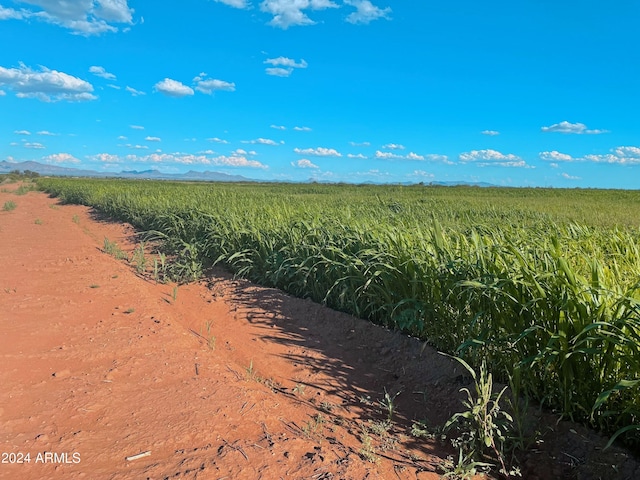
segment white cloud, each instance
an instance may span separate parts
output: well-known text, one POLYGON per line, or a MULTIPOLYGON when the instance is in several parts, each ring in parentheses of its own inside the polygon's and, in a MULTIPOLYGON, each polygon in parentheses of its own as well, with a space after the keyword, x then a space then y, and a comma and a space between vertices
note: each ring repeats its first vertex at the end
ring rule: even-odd
POLYGON ((575 157, 555 151, 547 152, 541 152, 539 155, 542 160, 557 162, 586 162, 603 163, 627 165, 633 165, 640 164, 640 147, 630 146, 621 146, 610 150, 611 153, 603 154, 589 154, 582 157, 575 157))
POLYGON ((175 97, 182 97, 194 95, 194 90, 180 82, 169 78, 165 78, 165 79, 155 84, 154 89, 168 96, 175 97))
POLYGON ((42 131, 38 131, 37 133, 38 135, 47 136, 56 136, 59 134, 54 133, 44 130, 42 131))
POLYGON ((129 139, 125 136, 121 135, 122 136, 118 136, 117 139, 120 140, 125 140, 129 139))
POLYGON ((485 130, 481 132, 481 134, 489 136, 496 136, 500 134, 500 132, 493 130, 485 130))
POLYGON ((17 130, 13 132, 15 133, 13 134, 22 135, 31 135, 31 132, 26 130, 17 130))
POLYGON ((580 180, 581 178, 582 177, 574 176, 573 176, 567 173, 562 173, 561 176, 566 179, 571 180, 580 180))
POLYGON ((80 160, 68 153, 56 153, 58 154, 53 154, 43 157, 43 160, 47 163, 80 163, 80 160))
POLYGON ((146 93, 142 91, 139 91, 129 86, 126 86, 125 90, 133 96, 135 97, 136 96, 146 95, 146 93))
POLYGON ((45 149, 46 147, 42 144, 38 142, 26 142, 22 144, 25 148, 34 149, 45 149))
POLYGON ((281 126, 275 125, 272 124, 270 127, 271 128, 279 130, 286 130, 286 127, 285 126, 281 126))
POLYGON ((548 161, 555 161, 553 162, 562 161, 571 161, 576 160, 570 155, 561 153, 557 151, 547 151, 539 153, 539 157, 543 160, 548 161))
POLYGON ((549 164, 551 168, 559 168, 559 164, 555 163, 551 163, 549 164))
POLYGON ((264 0, 260 5, 260 9, 264 12, 271 14, 273 17, 269 24, 275 27, 286 29, 291 26, 302 25, 312 25, 316 23, 305 14, 302 10, 321 10, 329 8, 337 8, 340 6, 329 0, 264 0))
POLYGON ((544 126, 540 128, 544 132, 554 132, 568 134, 599 134, 608 133, 608 130, 594 130, 588 129, 586 125, 582 123, 572 123, 565 121, 560 122, 560 123, 549 126, 544 126))
POLYGON ((280 66, 294 68, 307 68, 308 64, 303 58, 299 63, 293 59, 281 56, 281 57, 274 58, 268 59, 264 61, 265 64, 269 64, 273 66, 280 66))
POLYGON ((235 91, 235 83, 232 83, 217 79, 207 79, 205 73, 202 73, 193 79, 194 83, 196 84, 196 90, 200 91, 201 93, 210 94, 217 90, 224 91, 228 91, 232 92, 235 91))
POLYGON ((357 159, 366 159, 368 158, 364 155, 360 153, 358 154, 348 154, 347 156, 348 158, 357 159))
POLYGON ((312 148, 305 149, 295 148, 294 152, 301 155, 308 155, 325 157, 329 156, 340 157, 343 155, 334 149, 332 149, 321 147, 319 147, 314 149, 312 148))
POLYGON ((370 146, 370 142, 356 142, 350 141, 352 142, 349 142, 351 146, 358 147, 366 147, 370 146))
POLYGON ((220 166, 243 167, 265 169, 269 167, 255 160, 249 160, 242 156, 233 155, 229 156, 224 156, 210 157, 206 155, 198 155, 182 153, 153 153, 145 156, 127 155, 126 159, 129 161, 147 163, 176 163, 186 165, 215 165, 220 166))
POLYGON ((6 92, 2 90, 0 90, 0 96, 5 96, 6 94, 6 92))
POLYGON ((0 6, 0 20, 19 19, 24 18, 27 13, 24 10, 20 11, 0 6))
POLYGON ((379 150, 378 149, 375 153, 375 158, 380 159, 388 160, 397 159, 402 159, 405 158, 401 155, 390 152, 383 152, 379 150))
POLYGON ((19 68, 8 69, 0 66, 0 86, 7 86, 16 92, 16 96, 20 98, 36 98, 45 102, 62 101, 84 101, 97 99, 98 98, 89 92, 93 92, 93 86, 87 82, 71 75, 42 67, 40 71, 35 71, 21 63, 19 68))
POLYGON ((144 126, 136 125, 130 125, 130 128, 136 130, 144 130, 144 126))
POLYGON ((353 24, 367 24, 375 20, 383 18, 389 20, 391 11, 391 7, 381 8, 373 5, 370 0, 344 0, 344 4, 356 7, 357 10, 347 16, 346 21, 353 24))
POLYGON ((313 164, 310 160, 306 159, 301 159, 295 162, 292 162, 292 165, 297 167, 300 168, 306 168, 317 169, 320 167, 317 165, 313 164))
POLYGON ((110 80, 115 80, 116 76, 113 74, 106 71, 104 67, 100 66, 92 66, 89 68, 89 72, 97 76, 110 80))
POLYGON ((408 160, 412 160, 423 161, 425 160, 425 157, 421 155, 417 154, 413 152, 410 152, 405 158, 408 160))
POLYGON ((431 173, 427 172, 423 170, 414 170, 409 176, 413 176, 423 178, 428 178, 430 179, 435 177, 435 175, 431 173))
POLYGON ((404 150, 405 148, 405 146, 398 144, 388 143, 390 144, 383 145, 382 147, 383 149, 398 150, 404 150))
POLYGON ((279 145, 278 143, 273 140, 269 139, 261 138, 257 138, 257 139, 246 141, 242 141, 242 143, 255 144, 270 145, 274 146, 279 145))
POLYGON ((106 32, 115 32, 119 29, 112 24, 125 24, 129 25, 133 23, 132 16, 134 12, 127 4, 127 0, 76 0, 72 1, 52 0, 22 0, 22 3, 26 3, 40 8, 40 10, 33 10, 21 9, 19 13, 15 10, 0 8, 0 19, 13 18, 26 20, 32 18, 67 28, 73 33, 87 36, 100 34, 106 32))
POLYGON ((265 69, 266 74, 271 76, 288 77, 293 73, 293 69, 289 68, 271 67, 265 69))
POLYGON ((250 7, 248 6, 250 6, 246 0, 213 0, 218 3, 222 3, 229 6, 240 9, 245 9, 250 7))
POLYGON ((485 150, 474 150, 460 154, 459 160, 463 162, 479 162, 478 165, 483 167, 486 166, 514 167, 529 167, 523 159, 513 154, 504 154, 495 150, 487 149, 485 150))
POLYGON ((249 160, 243 156, 221 156, 213 158, 213 162, 215 165, 224 166, 243 167, 256 168, 267 169, 268 166, 258 161, 254 160, 249 160))
POLYGON ((295 68, 307 68, 307 63, 303 58, 299 63, 292 59, 285 57, 278 57, 276 58, 271 58, 264 61, 265 64, 269 64, 273 66, 265 69, 265 71, 268 75, 284 77, 289 77, 293 72, 295 68))
POLYGON ((110 154, 106 153, 100 153, 102 154, 98 154, 87 157, 91 160, 98 161, 106 163, 120 163, 121 161, 120 157, 117 155, 110 154))
POLYGON ((213 138, 208 138, 207 141, 215 143, 226 144, 230 143, 229 142, 225 140, 221 139, 217 137, 211 137, 213 138))
POLYGON ((309 132, 313 130, 309 127, 303 126, 304 127, 296 126, 292 128, 294 129, 293 130, 298 131, 309 132))
POLYGON ((120 145, 118 146, 123 146, 132 149, 140 150, 141 149, 148 149, 149 147, 145 145, 140 145, 126 144, 124 145, 120 145))
POLYGON ((450 161, 446 155, 433 154, 430 154, 426 155, 426 160, 433 161, 437 161, 445 163, 451 165, 455 163, 451 161, 450 161))
POLYGON ((471 161, 516 161, 521 159, 515 155, 511 154, 502 154, 501 152, 494 150, 488 149, 486 150, 475 150, 468 152, 460 154, 459 159, 466 162, 471 161))
POLYGON ((161 142, 161 138, 152 136, 148 136, 144 139, 147 141, 152 142, 161 142))

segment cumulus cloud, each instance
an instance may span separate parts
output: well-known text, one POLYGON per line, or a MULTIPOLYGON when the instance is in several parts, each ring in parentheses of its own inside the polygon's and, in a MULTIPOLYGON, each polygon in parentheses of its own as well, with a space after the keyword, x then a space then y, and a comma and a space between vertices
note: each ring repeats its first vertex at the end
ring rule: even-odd
POLYGON ((496 136, 500 134, 500 132, 493 130, 485 130, 481 132, 481 134, 489 136, 496 136))
POLYGON ((306 159, 301 159, 296 162, 292 162, 292 165, 297 167, 300 168, 306 168, 317 169, 320 167, 317 165, 313 164, 310 160, 306 159))
POLYGON ((43 161, 50 164, 53 163, 80 163, 80 160, 68 153, 56 153, 58 154, 53 154, 43 157, 43 161))
POLYGON ((398 150, 404 150, 406 146, 399 144, 390 143, 382 146, 383 149, 398 150))
POLYGON ((118 145, 125 147, 136 150, 144 149, 148 149, 149 147, 145 145, 131 144, 126 144, 124 145, 118 145))
POLYGON ((230 143, 229 142, 223 139, 221 139, 217 137, 211 137, 213 138, 208 138, 207 141, 215 143, 226 144, 230 143))
POLYGON ((181 97, 190 96, 194 95, 194 90, 180 82, 169 78, 165 78, 165 79, 155 84, 154 87, 155 90, 168 96, 175 97, 181 97))
POLYGON ((232 152, 232 154, 237 156, 239 155, 243 156, 250 155, 257 155, 257 152, 252 150, 251 151, 247 151, 243 149, 239 148, 232 152))
POLYGON ((352 142, 349 142, 351 146, 358 147, 366 147, 370 146, 370 142, 356 142, 350 141, 352 142))
POLYGON ((358 154, 348 154, 347 156, 348 158, 357 159, 366 159, 368 158, 364 155, 360 153, 358 154))
POLYGON ((0 20, 21 19, 25 18, 25 15, 29 13, 23 10, 20 11, 13 9, 0 6, 0 20))
POLYGON ((608 133, 608 130, 598 130, 588 129, 586 125, 582 123, 572 123, 565 121, 560 122, 560 123, 549 126, 544 126, 540 128, 544 132, 552 132, 568 134, 599 134, 608 133))
POLYGON ((487 149, 485 150, 474 150, 460 154, 459 160, 463 162, 479 162, 478 166, 490 166, 513 167, 528 167, 525 161, 519 157, 513 154, 504 154, 495 150, 487 149))
POLYGON ((561 176, 566 179, 571 180, 580 180, 581 178, 582 177, 574 176, 573 176, 567 173, 562 173, 561 176))
POLYGON ((89 72, 97 76, 110 80, 115 80, 116 76, 113 74, 106 71, 104 67, 100 66, 92 66, 89 68, 89 72))
POLYGON ((217 90, 224 91, 235 91, 235 83, 227 82, 222 80, 216 79, 208 79, 206 73, 202 73, 195 77, 193 81, 196 86, 195 88, 201 93, 210 94, 217 90))
POLYGON ((213 0, 218 3, 222 3, 229 6, 240 9, 244 9, 249 8, 250 5, 248 4, 247 0, 213 0))
POLYGON ((321 10, 329 8, 338 8, 339 6, 330 0, 264 0, 260 5, 260 9, 265 12, 274 16, 268 24, 275 27, 286 29, 291 26, 302 25, 312 25, 316 23, 303 12, 305 10, 321 10))
POLYGON ((356 8, 356 11, 347 16, 346 21, 353 24, 367 24, 378 19, 390 19, 391 9, 390 7, 382 8, 376 6, 369 0, 344 0, 345 4, 356 8))
POLYGON ((136 96, 146 95, 146 93, 142 91, 139 91, 129 86, 126 86, 125 90, 133 96, 135 97, 136 96))
POLYGON ((542 160, 554 162, 584 162, 603 163, 627 165, 633 165, 640 164, 640 147, 630 146, 621 146, 610 150, 610 153, 604 154, 589 154, 582 157, 573 157, 570 155, 561 153, 557 151, 550 151, 540 152, 539 156, 542 160))
POLYGON ((87 157, 91 160, 98 161, 105 163, 119 163, 121 162, 121 158, 117 155, 106 153, 101 153, 99 154, 94 155, 87 157))
POLYGON ((20 98, 35 98, 44 102, 67 101, 85 101, 98 99, 92 93, 93 87, 90 83, 71 75, 46 68, 40 66, 40 71, 34 70, 20 63, 19 68, 8 68, 0 67, 0 86, 5 86, 16 92, 16 96, 20 98))
POLYGON ((303 58, 299 63, 292 59, 285 57, 278 57, 276 58, 271 58, 264 61, 263 63, 273 65, 265 69, 265 71, 268 75, 284 77, 289 77, 296 68, 307 68, 307 63, 303 58))
POLYGON ((257 139, 246 141, 242 141, 242 143, 255 144, 270 145, 274 146, 279 145, 278 143, 273 140, 264 138, 257 138, 257 139))
POLYGON ((423 161, 425 160, 425 157, 421 155, 417 154, 413 152, 410 152, 405 158, 408 160, 412 160, 423 161))
POLYGON ((431 173, 427 172, 423 170, 415 170, 410 174, 407 176, 413 177, 426 178, 430 179, 435 177, 435 175, 431 173))
POLYGON ((31 135, 31 132, 26 130, 17 130, 13 132, 18 135, 31 135))
POLYGON ((147 141, 152 142, 161 142, 161 138, 152 136, 148 136, 144 139, 147 141))
POLYGON ((130 128, 136 130, 144 130, 144 126, 136 125, 130 125, 130 128))
POLYGON ((38 142, 26 142, 22 144, 24 146, 23 147, 31 149, 45 149, 46 147, 42 144, 38 142))
POLYGON ((57 136, 58 134, 50 132, 46 130, 42 130, 44 131, 38 131, 37 134, 43 136, 57 136))
POLYGON ((542 160, 555 162, 560 161, 572 161, 575 159, 570 155, 566 154, 556 151, 546 151, 541 153, 540 151, 539 156, 542 160))
POLYGON ((301 155, 307 155, 325 157, 331 156, 340 157, 343 155, 336 150, 322 147, 318 147, 316 148, 311 148, 305 149, 295 148, 294 152, 301 155))
POLYGON ((293 130, 298 131, 309 132, 313 130, 309 127, 303 126, 304 127, 296 126, 293 129, 293 130))
POLYGON ((379 150, 378 149, 375 153, 375 158, 379 159, 390 160, 397 159, 401 159, 405 158, 402 155, 396 154, 392 152, 383 152, 379 150))
POLYGON ((243 156, 221 156, 213 158, 213 164, 220 166, 244 167, 266 169, 269 167, 256 160, 250 160, 243 156))
POLYGON ((33 19, 57 25, 69 29, 72 33, 86 36, 97 35, 107 32, 115 32, 119 30, 114 24, 132 25, 134 10, 129 7, 126 0, 76 0, 72 1, 52 0, 22 0, 22 3, 29 4, 37 8, 16 10, 0 7, 0 20, 7 19, 19 19, 26 20, 33 19))
POLYGON ((153 163, 157 164, 160 163, 176 163, 184 165, 211 165, 233 167, 241 167, 265 169, 269 167, 255 160, 250 160, 243 156, 236 155, 226 156, 222 155, 214 157, 200 154, 174 153, 153 153, 151 154, 142 156, 134 155, 127 155, 125 159, 132 162, 153 163))
POLYGON ((273 125, 273 124, 269 127, 271 128, 279 130, 286 130, 286 128, 285 126, 273 125))

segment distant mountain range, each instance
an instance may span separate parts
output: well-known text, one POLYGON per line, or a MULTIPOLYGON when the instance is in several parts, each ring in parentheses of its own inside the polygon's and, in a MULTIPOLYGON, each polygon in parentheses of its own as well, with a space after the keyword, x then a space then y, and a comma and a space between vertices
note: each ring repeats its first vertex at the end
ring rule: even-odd
MULTIPOLYGON (((0 174, 5 174, 16 170, 23 171, 28 170, 44 176, 60 176, 106 178, 117 178, 163 180, 186 181, 231 182, 256 182, 259 181, 239 175, 231 175, 219 172, 209 171, 200 172, 191 171, 181 174, 174 174, 164 173, 153 169, 141 171, 101 172, 90 170, 63 167, 30 161, 13 163, 5 161, 0 161, 0 174)), ((460 181, 446 182, 434 181, 424 185, 437 186, 462 186, 495 187, 495 185, 484 182, 473 183, 460 181)), ((307 183, 335 183, 309 178, 307 183)), ((369 184, 380 184, 375 182, 365 182, 369 184)), ((407 186, 415 182, 405 182, 407 186)))
POLYGON ((229 175, 224 173, 209 171, 200 172, 192 171, 181 174, 170 174, 161 172, 157 170, 109 172, 102 172, 43 164, 36 162, 30 161, 15 163, 0 161, 0 174, 7 173, 16 170, 22 171, 29 170, 45 176, 62 176, 85 177, 112 178, 126 178, 149 179, 167 180, 200 181, 241 182, 249 182, 254 180, 238 175, 229 175))

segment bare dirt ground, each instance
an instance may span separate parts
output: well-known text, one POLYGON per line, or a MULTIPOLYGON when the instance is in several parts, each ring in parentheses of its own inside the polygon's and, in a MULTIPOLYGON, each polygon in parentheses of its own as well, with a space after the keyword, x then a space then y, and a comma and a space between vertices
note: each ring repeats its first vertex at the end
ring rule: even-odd
MULTIPOLYGON (((461 407, 459 390, 467 381, 461 366, 418 341, 272 289, 261 288, 218 271, 208 273, 206 281, 186 286, 164 285, 138 275, 132 266, 101 251, 105 236, 130 253, 136 244, 135 231, 125 225, 103 221, 86 207, 62 205, 38 191, 19 196, 7 191, 0 193, 0 204, 15 201, 14 211, 0 211, 0 467, 0 478, 25 479, 280 479, 437 479, 445 472, 444 459, 457 453, 448 443, 411 436, 411 425, 417 420, 439 427, 461 407), (379 404, 386 392, 395 396, 392 425, 384 429, 387 416, 379 404), (28 454, 30 462, 14 463, 28 454)), ((617 448, 602 452, 603 439, 584 428, 538 415, 542 420, 539 438, 520 459, 523 478, 640 478, 640 469, 632 456, 617 448)))

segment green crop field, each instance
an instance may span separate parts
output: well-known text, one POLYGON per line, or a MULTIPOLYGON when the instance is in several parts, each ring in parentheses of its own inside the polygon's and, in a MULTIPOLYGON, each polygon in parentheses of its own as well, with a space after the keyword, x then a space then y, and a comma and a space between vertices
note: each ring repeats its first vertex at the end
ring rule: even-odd
POLYGON ((238 275, 417 336, 440 350, 459 355, 477 366, 485 358, 494 373, 522 392, 569 417, 610 432, 625 428, 628 441, 637 441, 640 408, 640 191, 513 189, 460 187, 249 184, 199 184, 114 180, 38 179, 39 187, 67 202, 90 205, 113 218, 128 222, 163 242, 163 252, 173 259, 171 272, 181 282, 197 278, 208 265, 222 264, 238 275))

